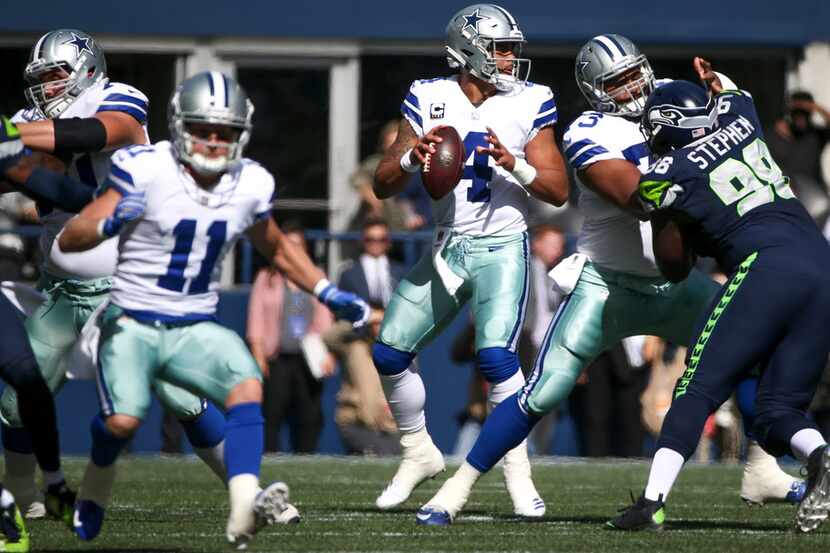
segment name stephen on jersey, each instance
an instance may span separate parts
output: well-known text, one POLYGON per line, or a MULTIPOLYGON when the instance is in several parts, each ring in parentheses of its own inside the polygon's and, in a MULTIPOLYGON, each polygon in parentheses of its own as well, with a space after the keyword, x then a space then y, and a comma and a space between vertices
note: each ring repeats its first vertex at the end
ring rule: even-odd
POLYGON ((736 119, 716 132, 694 147, 686 156, 689 161, 696 164, 699 169, 706 169, 713 162, 728 155, 732 152, 731 148, 739 144, 751 136, 756 129, 746 117, 739 115, 736 119))

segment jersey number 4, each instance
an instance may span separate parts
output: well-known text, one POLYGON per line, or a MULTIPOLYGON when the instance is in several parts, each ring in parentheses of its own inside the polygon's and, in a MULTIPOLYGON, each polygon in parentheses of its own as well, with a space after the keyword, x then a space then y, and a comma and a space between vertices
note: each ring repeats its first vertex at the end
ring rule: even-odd
POLYGON ((753 208, 774 201, 776 195, 782 199, 795 198, 789 186, 789 182, 773 159, 765 142, 759 138, 742 149, 742 160, 728 158, 710 173, 710 186, 726 206, 737 202, 737 215, 742 216, 753 208))
POLYGON ((475 148, 479 146, 486 147, 490 145, 484 140, 488 133, 472 131, 468 133, 463 140, 465 152, 468 156, 472 153, 472 164, 464 167, 462 179, 472 179, 472 184, 467 191, 467 201, 473 203, 485 203, 490 201, 491 195, 491 191, 488 186, 489 182, 492 178, 493 174, 493 169, 489 165, 489 156, 484 153, 478 153, 475 148))
MULTIPOLYGON (((166 289, 179 292, 183 291, 187 280, 184 276, 195 237, 197 221, 193 219, 182 219, 174 228, 175 243, 166 274, 158 278, 157 285, 166 289)), ((191 281, 187 294, 198 294, 207 292, 214 267, 227 237, 227 222, 222 220, 212 222, 207 231, 208 241, 205 255, 202 261, 198 275, 191 281)))

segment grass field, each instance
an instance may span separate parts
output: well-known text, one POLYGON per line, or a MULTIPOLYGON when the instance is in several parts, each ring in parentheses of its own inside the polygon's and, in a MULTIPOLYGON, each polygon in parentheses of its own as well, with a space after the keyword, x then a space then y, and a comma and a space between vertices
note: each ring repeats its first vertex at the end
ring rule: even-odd
MULTIPOLYGON (((451 528, 416 527, 414 513, 419 504, 430 497, 446 474, 420 487, 402 510, 382 513, 375 510, 373 500, 395 469, 393 461, 290 456, 265 459, 263 481, 282 479, 291 485, 292 499, 304 517, 300 525, 271 527, 260 533, 249 550, 297 552, 323 551, 432 552, 482 551, 689 552, 775 552, 822 551, 830 547, 830 523, 816 535, 796 535, 792 530, 793 507, 782 505, 748 508, 739 500, 740 468, 735 466, 688 466, 681 476, 667 510, 668 529, 662 533, 625 534, 604 530, 603 523, 628 501, 628 490, 641 491, 649 467, 643 462, 534 462, 534 476, 548 509, 542 522, 529 523, 515 519, 498 468, 481 480, 465 512, 451 528)), ((52 521, 29 522, 34 551, 189 552, 226 551, 224 532, 227 499, 224 491, 206 467, 191 458, 138 457, 121 461, 114 496, 101 536, 90 545, 73 538, 59 523, 52 521)), ((84 464, 78 459, 66 462, 71 482, 78 482, 84 464)))

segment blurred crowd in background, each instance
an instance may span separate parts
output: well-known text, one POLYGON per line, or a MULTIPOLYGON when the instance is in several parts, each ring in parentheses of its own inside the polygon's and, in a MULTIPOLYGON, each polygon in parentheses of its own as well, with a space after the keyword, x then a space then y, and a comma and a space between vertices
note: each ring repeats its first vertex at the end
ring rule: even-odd
MULTIPOLYGON (((367 299, 374 310, 369 326, 356 331, 346 322, 335 323, 327 309, 268 267, 260 268, 253 281, 247 317, 246 339, 265 376, 266 451, 317 452, 325 416, 333 417, 345 451, 349 454, 391 455, 400 453, 397 431, 371 358, 371 347, 394 288, 408 268, 398 236, 420 230, 425 238, 417 250, 426 249, 433 222, 429 199, 416 173, 403 194, 381 201, 372 192, 373 173, 384 152, 396 138, 398 119, 381 125, 374 152, 364 158, 350 180, 357 207, 350 220, 349 230, 359 234, 359 239, 342 241, 338 285, 367 299), (340 374, 335 413, 324 413, 321 399, 325 380, 340 374)), ((554 453, 557 433, 565 424, 577 444, 576 454, 587 456, 646 456, 670 403, 674 382, 684 369, 685 350, 650 336, 628 338, 596 359, 583 373, 569 401, 535 427, 530 444, 531 452, 542 455, 554 453)), ((790 95, 781 117, 768 123, 766 135, 770 151, 791 181, 791 186, 826 235, 830 238, 830 197, 820 158, 830 138, 830 113, 807 92, 797 91, 790 95)), ((578 211, 579 193, 574 186, 569 203, 560 209, 535 201, 531 218, 531 297, 519 349, 523 370, 530 371, 549 322, 562 300, 546 273, 573 250, 581 221, 578 211)), ((727 402, 710 421, 697 454, 699 459, 738 460, 743 435, 733 402, 727 402)), ((36 232, 0 233, 0 280, 37 280, 36 232)), ((473 370, 466 405, 457 418, 460 431, 453 451, 462 456, 471 446, 486 415, 487 383, 473 370)), ((0 195, 0 230, 20 229, 37 222, 34 203, 18 194, 0 195)), ((457 336, 448 357, 457 363, 475 364, 473 345, 474 330, 471 324, 457 336)), ((826 377, 816 395, 812 410, 824 432, 830 431, 830 376, 826 377)), ((172 417, 165 417, 163 452, 181 451, 181 433, 172 417)), ((277 212, 277 220, 288 237, 306 247, 305 228, 297 218, 285 219, 277 212)), ((719 269, 708 262, 699 267, 713 275, 719 269)))

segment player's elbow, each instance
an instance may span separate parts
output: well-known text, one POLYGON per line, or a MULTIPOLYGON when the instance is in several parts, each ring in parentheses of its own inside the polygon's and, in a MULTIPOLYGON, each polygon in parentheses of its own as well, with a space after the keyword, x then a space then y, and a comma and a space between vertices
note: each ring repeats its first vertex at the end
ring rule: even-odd
POLYGON ((61 251, 69 253, 74 252, 81 251, 80 245, 72 229, 67 227, 60 235, 58 239, 58 245, 61 251))

